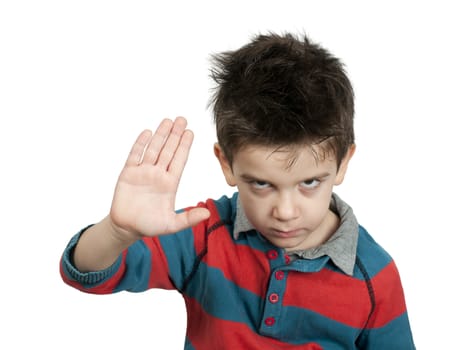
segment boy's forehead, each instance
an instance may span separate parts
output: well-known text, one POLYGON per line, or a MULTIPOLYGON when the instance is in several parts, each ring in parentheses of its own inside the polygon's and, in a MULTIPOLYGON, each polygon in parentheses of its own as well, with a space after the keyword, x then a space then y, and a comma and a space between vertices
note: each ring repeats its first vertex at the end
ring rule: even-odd
POLYGON ((291 168, 302 155, 305 159, 308 156, 312 157, 316 165, 320 162, 326 162, 335 161, 334 153, 329 151, 323 144, 303 144, 279 145, 260 145, 256 144, 252 145, 245 145, 238 150, 234 156, 234 161, 238 161, 238 159, 251 159, 256 162, 261 161, 265 161, 271 159, 280 162, 286 163, 287 168, 291 168))

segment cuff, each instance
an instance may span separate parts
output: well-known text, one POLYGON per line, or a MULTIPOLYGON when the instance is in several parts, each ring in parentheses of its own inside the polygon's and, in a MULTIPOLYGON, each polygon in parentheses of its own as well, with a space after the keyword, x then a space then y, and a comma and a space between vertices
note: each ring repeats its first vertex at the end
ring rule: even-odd
POLYGON ((63 269, 66 276, 70 281, 75 281, 84 286, 88 287, 99 284, 103 282, 113 275, 118 270, 121 263, 121 257, 118 258, 116 262, 109 267, 103 270, 87 272, 85 273, 79 271, 75 266, 72 259, 72 255, 79 239, 83 232, 85 232, 92 224, 83 229, 78 233, 72 237, 65 250, 63 254, 62 261, 63 269))

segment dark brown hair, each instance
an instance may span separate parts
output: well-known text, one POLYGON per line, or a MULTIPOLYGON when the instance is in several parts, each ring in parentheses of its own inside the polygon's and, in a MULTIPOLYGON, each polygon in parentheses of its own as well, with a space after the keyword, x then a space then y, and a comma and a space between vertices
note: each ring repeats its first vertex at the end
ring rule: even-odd
POLYGON ((300 39, 292 34, 286 33, 281 35, 270 33, 265 35, 257 35, 246 45, 237 50, 214 55, 211 76, 217 84, 210 103, 212 107, 217 131, 217 139, 228 161, 232 164, 234 154, 243 147, 249 145, 275 146, 276 148, 306 144, 310 145, 317 144, 322 145, 325 152, 335 154, 338 166, 354 140, 353 120, 354 116, 354 96, 351 84, 339 59, 304 35, 300 39))

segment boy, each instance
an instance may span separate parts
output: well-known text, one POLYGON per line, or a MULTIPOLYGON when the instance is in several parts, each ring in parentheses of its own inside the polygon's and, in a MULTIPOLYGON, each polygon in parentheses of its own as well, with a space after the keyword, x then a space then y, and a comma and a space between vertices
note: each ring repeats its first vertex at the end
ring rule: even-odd
POLYGON ((400 278, 392 259, 357 222, 351 208, 332 192, 333 186, 341 184, 355 149, 353 128, 354 102, 352 87, 339 60, 306 37, 301 39, 289 34, 271 34, 258 36, 238 50, 216 55, 212 75, 218 86, 212 100, 218 142, 213 149, 228 184, 239 189, 233 196, 207 201, 181 211, 175 211, 174 203, 179 181, 187 159, 193 136, 183 117, 163 120, 153 135, 148 129, 141 133, 133 146, 117 183, 110 212, 101 222, 85 228, 72 239, 61 258, 61 273, 65 282, 85 292, 104 294, 125 290, 137 292, 152 288, 177 289, 185 300, 188 316, 185 349, 404 349, 414 349, 400 278))

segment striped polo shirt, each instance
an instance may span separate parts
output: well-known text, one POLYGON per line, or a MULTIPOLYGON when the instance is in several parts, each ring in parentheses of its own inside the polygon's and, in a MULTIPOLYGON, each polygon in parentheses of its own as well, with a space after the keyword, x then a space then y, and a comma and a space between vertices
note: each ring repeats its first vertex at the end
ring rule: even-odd
POLYGON ((222 197, 217 200, 208 200, 198 205, 211 211, 210 218, 191 228, 173 234, 145 238, 130 246, 109 269, 86 273, 79 272, 72 263, 71 254, 83 230, 74 236, 66 248, 61 260, 61 275, 66 283, 84 292, 102 294, 124 291, 139 292, 152 288, 175 289, 182 293, 188 314, 188 322, 184 348, 188 350, 237 349, 297 349, 301 350, 330 349, 369 349, 384 350, 415 349, 408 318, 400 276, 394 262, 387 252, 358 224, 351 208, 333 193, 330 209, 340 216, 340 226, 328 241, 319 247, 289 254, 269 242, 251 226, 239 203, 238 192, 231 197, 222 197))

